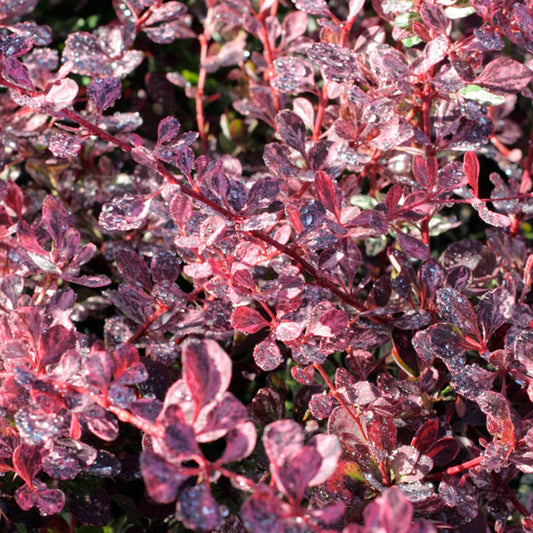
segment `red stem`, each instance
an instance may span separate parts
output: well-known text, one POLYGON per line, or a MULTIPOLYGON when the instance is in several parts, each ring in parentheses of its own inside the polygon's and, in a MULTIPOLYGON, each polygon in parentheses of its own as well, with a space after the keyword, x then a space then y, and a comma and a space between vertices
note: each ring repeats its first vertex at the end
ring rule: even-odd
MULTIPOLYGON (((201 49, 199 75, 197 89, 195 96, 195 102, 197 126, 200 136, 202 151, 207 154, 207 135, 205 129, 205 118, 203 104, 203 99, 207 72, 205 67, 205 63, 207 58, 208 46, 208 40, 205 33, 200 34, 198 37, 201 49)), ((207 18, 209 18, 210 12, 208 8, 207 18)))

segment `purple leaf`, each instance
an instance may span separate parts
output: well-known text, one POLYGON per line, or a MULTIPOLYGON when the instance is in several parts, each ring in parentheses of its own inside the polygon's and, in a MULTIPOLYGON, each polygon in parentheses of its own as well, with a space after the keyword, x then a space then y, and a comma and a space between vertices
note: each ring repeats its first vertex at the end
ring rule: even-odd
POLYGON ((499 93, 516 93, 521 91, 526 88, 533 76, 533 72, 527 67, 519 62, 511 58, 502 56, 495 59, 486 65, 483 72, 472 82, 491 91, 499 93))
POLYGON ((56 362, 64 352, 75 347, 76 341, 76 336, 74 331, 68 329, 61 325, 55 325, 44 330, 40 338, 40 364, 42 367, 56 362))
POLYGON ((225 438, 226 444, 223 454, 217 462, 219 464, 227 464, 227 463, 240 461, 251 454, 255 447, 257 435, 254 423, 246 421, 241 423, 227 433, 225 438))
POLYGON ((512 317, 514 311, 515 303, 513 296, 504 287, 499 287, 484 294, 480 300, 477 309, 477 317, 483 331, 483 338, 487 342, 495 331, 512 317))
POLYGON ((142 452, 140 456, 140 467, 145 483, 146 490, 151 498, 158 503, 169 503, 174 501, 178 490, 180 486, 188 477, 180 473, 180 469, 165 460, 149 449, 142 452))
POLYGON ((121 84, 119 78, 108 77, 110 78, 96 78, 92 80, 87 90, 88 97, 95 103, 99 114, 100 114, 106 109, 112 106, 116 100, 120 99, 121 93, 121 84))
POLYGON ((39 482, 33 485, 36 489, 35 502, 40 511, 40 514, 44 516, 58 514, 63 509, 66 500, 63 492, 58 489, 48 489, 44 483, 39 482))
POLYGON ((148 216, 151 203, 153 199, 153 194, 135 196, 128 194, 114 200, 110 203, 104 205, 99 217, 99 223, 105 230, 112 231, 126 231, 142 227, 148 216))
POLYGON ((471 304, 465 296, 454 289, 450 288, 438 289, 437 296, 437 304, 440 312, 443 317, 445 322, 452 322, 456 327, 460 329, 464 336, 471 335, 475 338, 480 338, 476 316, 471 304))
POLYGON ((402 231, 397 231, 397 235, 399 244, 403 251, 415 258, 423 260, 429 259, 430 255, 430 251, 429 246, 418 239, 402 231))
POLYGON ((278 367, 284 360, 276 343, 271 337, 269 337, 255 346, 253 352, 254 360, 258 367, 265 371, 271 371, 278 367))
POLYGON ((321 464, 319 469, 309 482, 309 486, 316 486, 326 482, 329 477, 335 472, 337 465, 342 453, 342 450, 340 442, 337 436, 331 435, 320 434, 313 437, 309 444, 313 446, 319 454, 321 458, 321 464))
POLYGON ((184 461, 197 454, 201 453, 196 441, 195 433, 193 428, 187 424, 183 423, 175 423, 165 428, 165 442, 169 451, 169 457, 174 461, 184 461))
POLYGON ((182 350, 183 377, 191 393, 197 404, 198 408, 205 405, 226 391, 230 383, 232 366, 230 358, 214 340, 205 339, 203 340, 190 340, 182 350))
POLYGON ((272 477, 280 491, 286 495, 289 499, 299 503, 302 500, 311 480, 317 473, 323 460, 316 449, 310 446, 302 446, 298 444, 290 444, 285 448, 282 457, 271 458, 271 469, 272 477))
POLYGON ((179 134, 180 129, 181 125, 178 119, 172 116, 168 116, 161 120, 158 126, 158 144, 171 144, 176 141, 179 134))
POLYGON ((324 73, 325 78, 329 80, 341 83, 353 80, 360 77, 360 73, 355 53, 347 48, 337 45, 323 42, 321 43, 313 44, 308 50, 309 57, 313 60, 324 73))
POLYGON ((306 130, 305 126, 301 118, 296 114, 288 110, 282 110, 276 117, 276 122, 278 133, 282 140, 289 146, 304 154, 305 152, 306 130))
POLYGON ((27 67, 17 59, 13 57, 7 57, 4 61, 4 75, 6 79, 17 86, 30 91, 34 91, 34 86, 27 67))
POLYGON ((214 401, 210 409, 203 413, 205 420, 199 419, 195 425, 198 442, 210 442, 218 439, 222 437, 229 431, 244 421, 247 416, 246 408, 231 393, 227 392, 222 395, 215 404, 214 401))
POLYGON ((57 247, 62 248, 63 246, 65 234, 72 224, 69 214, 60 200, 51 196, 48 196, 44 199, 42 211, 44 224, 54 243, 57 247))
POLYGON ((223 518, 218 505, 205 483, 201 483, 190 486, 184 486, 179 492, 176 510, 176 518, 182 521, 185 526, 196 531, 210 532, 218 528, 223 518))

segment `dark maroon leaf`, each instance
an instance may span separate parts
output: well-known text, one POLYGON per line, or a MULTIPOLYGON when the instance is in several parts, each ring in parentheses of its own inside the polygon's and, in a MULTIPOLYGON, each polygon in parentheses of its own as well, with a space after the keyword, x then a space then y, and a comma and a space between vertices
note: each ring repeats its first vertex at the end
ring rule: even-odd
POLYGON ((152 286, 152 284, 149 271, 145 261, 133 251, 124 248, 117 251, 115 255, 115 258, 119 272, 125 281, 142 287, 149 290, 152 286))
POLYGON ((178 460, 182 461, 188 459, 192 456, 200 453, 196 440, 194 429, 190 426, 184 423, 176 423, 167 427, 165 431, 165 442, 170 453, 170 457, 173 461, 178 460))
POLYGON ((445 322, 452 322, 461 331, 464 336, 471 335, 476 339, 480 338, 476 315, 468 299, 462 294, 451 288, 444 288, 437 291, 437 304, 440 312, 445 322))
POLYGON ((69 509, 79 520, 86 524, 103 527, 107 525, 111 517, 111 502, 107 493, 101 489, 94 488, 78 491, 73 491, 69 496, 69 509))
POLYGON ((423 453, 427 454, 427 450, 431 447, 436 440, 438 435, 438 420, 435 418, 426 421, 423 425, 419 427, 416 433, 411 442, 411 446, 413 446, 423 453))
POLYGON ((436 441, 425 453, 427 455, 433 459, 433 463, 437 466, 444 467, 449 465, 459 453, 460 449, 459 445, 455 439, 451 437, 445 437, 436 441))
POLYGON ((106 109, 112 106, 116 100, 120 99, 121 93, 121 84, 118 78, 109 77, 107 78, 96 78, 92 80, 87 90, 88 97, 94 102, 100 114, 106 109))
POLYGON ((171 144, 176 141, 181 127, 179 120, 177 118, 169 116, 165 118, 159 123, 158 128, 158 143, 163 144, 171 144))

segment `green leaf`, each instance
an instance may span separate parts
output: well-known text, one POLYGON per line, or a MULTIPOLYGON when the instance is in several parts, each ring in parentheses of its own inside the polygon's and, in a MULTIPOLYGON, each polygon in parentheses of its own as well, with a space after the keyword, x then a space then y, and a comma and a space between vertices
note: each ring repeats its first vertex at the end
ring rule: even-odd
POLYGON ((502 105, 505 101, 505 97, 491 93, 479 86, 474 84, 467 84, 457 92, 466 99, 478 102, 482 105, 490 106, 493 105, 502 105))
POLYGON ((475 8, 469 5, 463 6, 450 6, 444 9, 445 13, 448 18, 454 20, 464 18, 474 13, 475 13, 475 8))
POLYGON ((409 48, 415 46, 421 42, 423 41, 416 35, 411 36, 413 37, 407 37, 409 38, 402 39, 402 43, 405 47, 409 48))

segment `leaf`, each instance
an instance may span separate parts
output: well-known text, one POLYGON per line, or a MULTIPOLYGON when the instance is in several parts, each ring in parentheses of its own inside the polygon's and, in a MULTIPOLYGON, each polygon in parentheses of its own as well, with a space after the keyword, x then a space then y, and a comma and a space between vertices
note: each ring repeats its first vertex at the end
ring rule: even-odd
POLYGON ((533 76, 533 72, 527 67, 521 63, 511 58, 502 56, 495 59, 486 65, 483 71, 473 82, 477 85, 486 88, 490 91, 495 91, 498 93, 516 93, 521 91, 527 87, 533 76))
POLYGON ((174 143, 177 139, 181 126, 180 122, 176 117, 169 116, 161 120, 158 126, 158 144, 170 144, 174 143))
POLYGON ((268 457, 271 462, 275 461, 281 457, 289 444, 302 446, 304 442, 304 434, 302 429, 298 423, 290 418, 285 420, 279 420, 270 424, 265 428, 262 439, 263 444, 268 457))
POLYGON ((288 342, 296 340, 302 333, 302 327, 299 323, 291 321, 281 321, 275 328, 273 332, 277 340, 284 342, 288 342))
POLYGON ((334 435, 318 434, 309 442, 317 451, 322 459, 322 461, 319 469, 308 483, 310 487, 316 486, 326 482, 329 477, 335 472, 337 465, 342 453, 342 448, 338 437, 334 435))
POLYGON ((131 250, 125 248, 123 249, 119 249, 115 254, 115 258, 119 272, 125 281, 144 288, 150 290, 152 286, 152 282, 150 278, 150 274, 145 261, 137 254, 131 250))
POLYGON ((187 342, 182 350, 183 377, 193 397, 197 403, 197 408, 202 407, 224 393, 227 389, 231 379, 232 365, 230 357, 215 341, 208 339, 201 340, 191 340, 187 342))
POLYGON ((396 232, 399 244, 403 251, 417 259, 425 260, 430 258, 430 251, 429 246, 418 239, 402 231, 398 231, 396 232))
POLYGON ((463 164, 465 173, 469 184, 472 189, 473 193, 476 198, 478 197, 478 184, 480 169, 479 162, 475 152, 469 151, 464 155, 464 162, 463 164))
POLYGON ((204 420, 199 419, 195 425, 197 442, 210 442, 218 439, 224 436, 227 432, 243 422, 247 417, 247 411, 243 404, 238 401, 230 392, 225 392, 218 401, 212 403, 210 408, 203 413, 204 420))
POLYGON ((318 15, 327 17, 332 16, 330 12, 325 1, 326 0, 293 0, 296 7, 298 9, 312 15, 318 15))
POLYGON ((310 446, 301 446, 298 444, 289 444, 285 449, 282 456, 271 459, 270 469, 272 474, 272 477, 279 490, 289 498, 289 500, 299 503, 303 498, 312 478, 316 475, 320 467, 322 460, 321 456, 316 449, 310 446))
POLYGON ((50 113, 59 111, 71 105, 77 96, 78 90, 78 86, 74 80, 70 79, 62 79, 55 82, 54 83, 47 92, 44 98, 44 106, 50 113))
POLYGON ((96 78, 92 80, 87 90, 87 95, 95 104, 100 115, 105 109, 106 109, 112 106, 116 100, 120 99, 121 93, 121 84, 119 78, 110 77, 105 78, 96 78))
POLYGON ((33 480, 41 468, 41 455, 39 449, 35 446, 23 443, 17 446, 13 453, 13 465, 17 474, 29 485, 31 485, 33 480))
POLYGON ((218 528, 223 518, 218 505, 211 493, 208 485, 201 483, 202 484, 187 485, 181 488, 178 495, 178 499, 176 509, 176 518, 182 521, 185 526, 196 531, 209 532, 213 531, 218 528))
POLYGON ((349 11, 348 15, 347 20, 352 20, 357 16, 364 6, 365 1, 363 0, 349 0, 349 11))
POLYGON ((226 444, 223 454, 217 462, 219 464, 225 464, 233 462, 241 461, 252 453, 255 447, 257 435, 254 423, 250 421, 244 421, 228 432, 225 438, 226 444))
POLYGON ((337 191, 334 182, 331 177, 322 171, 317 171, 315 175, 315 187, 320 200, 325 208, 335 215, 338 220, 340 217, 341 202, 342 200, 341 196, 337 191))
POLYGON ((44 329, 40 339, 39 351, 40 353, 40 366, 43 367, 49 364, 55 363, 66 351, 75 347, 76 343, 76 337, 75 332, 61 325, 57 324, 49 328, 44 329))
POLYGON ((437 303, 439 311, 443 317, 445 322, 452 322, 461 331, 464 336, 471 335, 477 339, 480 337, 477 323, 477 319, 472 306, 467 298, 462 294, 456 290, 451 288, 445 288, 437 290, 437 303))
POLYGON ((304 155, 305 153, 306 129, 303 120, 294 112, 287 110, 283 110, 277 114, 276 119, 277 131, 282 140, 289 146, 295 149, 304 155))
POLYGON ((496 227, 509 227, 511 224, 511 218, 507 215, 502 214, 493 212, 488 209, 485 202, 475 198, 472 201, 471 205, 477 210, 480 217, 486 223, 496 227))
POLYGON ((239 331, 250 334, 255 333, 266 327, 270 327, 270 323, 256 311, 246 306, 238 306, 233 312, 231 320, 232 326, 239 331))
POLYGON ((147 449, 142 452, 140 456, 140 469, 145 482, 146 489, 150 497, 155 501, 159 503, 169 503, 175 501, 179 486, 187 479, 187 476, 180 473, 180 469, 172 464, 166 461, 151 450, 147 449))
POLYGON ((425 422, 418 429, 413 438, 411 442, 411 446, 416 447, 421 453, 426 453, 429 448, 433 445, 437 438, 439 426, 438 419, 434 418, 425 422))
POLYGON ((81 149, 81 137, 74 135, 70 135, 58 132, 53 132, 50 138, 48 148, 55 156, 66 159, 77 155, 81 149))
POLYGON ((169 451, 169 457, 173 462, 180 461, 185 461, 189 459, 193 456, 201 453, 197 443, 194 429, 190 425, 183 423, 175 423, 165 427, 165 442, 169 451))
POLYGON ((269 337, 255 346, 253 352, 254 360, 258 367, 265 371, 271 371, 278 367, 284 360, 276 343, 271 337, 269 337))
POLYGON ((351 50, 342 46, 329 43, 321 42, 312 45, 308 50, 308 55, 317 65, 323 72, 326 79, 340 83, 354 80, 360 77, 360 73, 355 53, 351 50))
POLYGON ((140 228, 144 225, 149 213, 151 203, 153 199, 153 194, 135 196, 127 194, 123 196, 115 199, 111 202, 104 205, 99 217, 99 223, 105 230, 112 231, 126 231, 140 228))
POLYGON ((502 287, 499 287, 485 293, 481 298, 478 304, 477 311, 477 317, 483 331, 483 337, 485 341, 488 341, 495 331, 512 317, 514 311, 515 303, 514 298, 508 290, 502 287))
POLYGON ((482 105, 487 106, 495 106, 502 105, 505 101, 505 97, 500 95, 491 93, 480 86, 475 84, 467 84, 457 92, 465 99, 474 101, 482 105))

